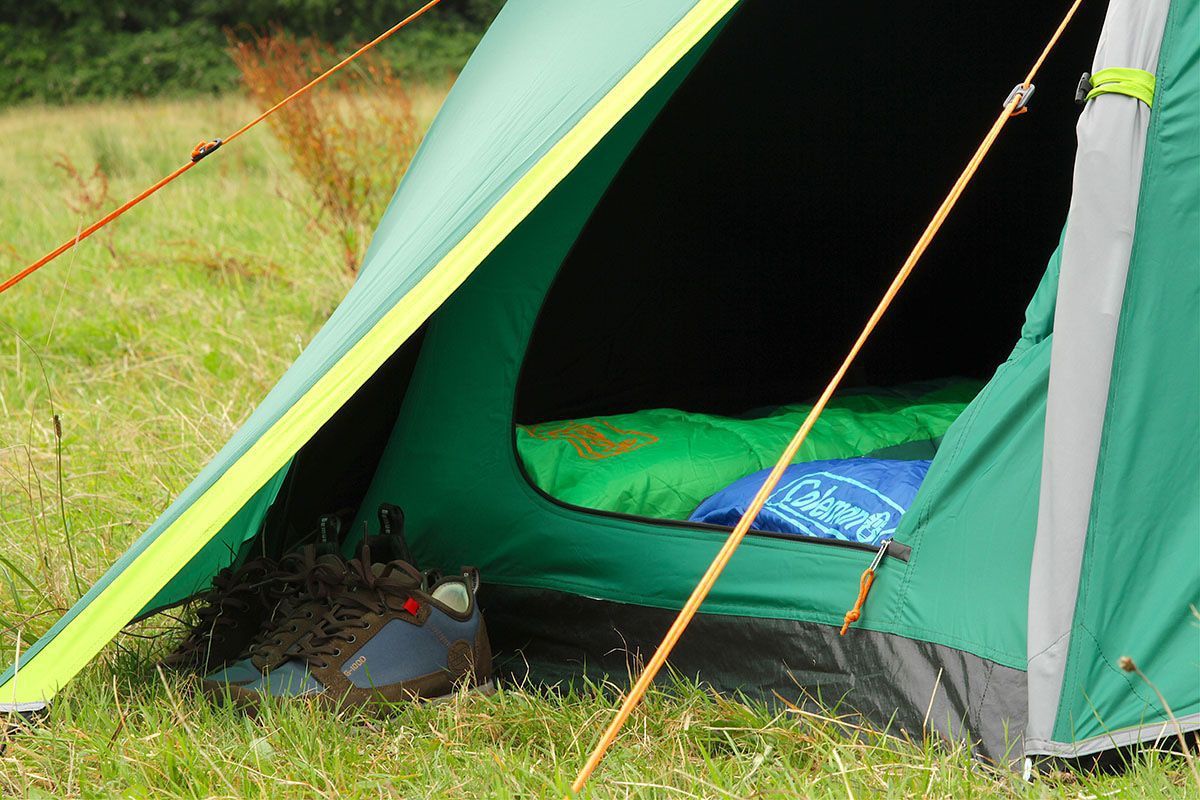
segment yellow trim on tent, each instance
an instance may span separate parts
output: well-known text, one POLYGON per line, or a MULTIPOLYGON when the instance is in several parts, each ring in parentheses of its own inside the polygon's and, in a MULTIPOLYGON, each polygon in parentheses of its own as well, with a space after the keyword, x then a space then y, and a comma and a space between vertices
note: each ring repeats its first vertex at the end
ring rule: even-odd
POLYGON ((700 0, 644 57, 496 203, 470 232, 267 431, 131 563, 111 583, 0 690, 0 704, 45 703, 99 652, 166 582, 185 565, 387 359, 452 294, 503 239, 562 181, 636 103, 737 4, 738 0, 700 0))

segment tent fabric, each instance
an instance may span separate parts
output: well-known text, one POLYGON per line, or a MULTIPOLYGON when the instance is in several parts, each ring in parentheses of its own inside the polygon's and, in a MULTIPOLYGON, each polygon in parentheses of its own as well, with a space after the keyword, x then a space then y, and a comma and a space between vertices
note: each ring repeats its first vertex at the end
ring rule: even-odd
MULTIPOLYGON (((1151 112, 1147 105, 1124 95, 1105 95, 1090 101, 1080 117, 1073 197, 1064 235, 1050 369, 1038 518, 1029 594, 1029 644, 1030 704, 1028 737, 1033 747, 1053 740, 1051 730, 1058 713, 1084 547, 1087 538, 1102 427, 1105 419, 1115 340, 1130 260, 1151 112)), ((1113 0, 1092 69, 1118 64, 1153 71, 1157 67, 1168 1, 1113 0)))
MULTIPOLYGON (((1073 614, 1069 627, 1038 634, 1042 645, 1069 634, 1069 648, 1046 651, 1059 659, 1051 666, 1031 638, 1030 679, 1060 685, 1052 734, 1030 727, 1031 751, 1073 756, 1111 747, 1113 741, 1158 737, 1168 716, 1155 695, 1139 678, 1116 667, 1121 656, 1131 656, 1168 699, 1175 715, 1193 728, 1200 724, 1200 684, 1196 669, 1200 632, 1189 606, 1200 608, 1200 417, 1196 398, 1200 396, 1200 272, 1196 255, 1200 250, 1200 105, 1200 69, 1195 32, 1200 24, 1200 8, 1192 1, 1111 7, 1109 16, 1129 14, 1129 38, 1114 31, 1104 39, 1097 66, 1117 63, 1155 71, 1159 78, 1153 112, 1134 98, 1107 95, 1091 101, 1081 124, 1081 160, 1111 153, 1113 159, 1097 163, 1123 184, 1119 189, 1088 183, 1075 191, 1114 203, 1112 209, 1091 209, 1096 226, 1065 242, 1055 346, 1049 400, 1076 417, 1071 428, 1060 428, 1064 441, 1046 459, 1086 456, 1097 463, 1084 517, 1067 516, 1063 485, 1043 484, 1044 502, 1053 504, 1037 538, 1074 534, 1082 552, 1072 555, 1077 581, 1063 571, 1054 576, 1071 582, 1075 592, 1031 595, 1031 614, 1034 600, 1068 604, 1073 614), (1098 420, 1054 382, 1059 376, 1076 381, 1069 392, 1081 393, 1080 381, 1095 381, 1103 390, 1104 416, 1098 420), (1080 359, 1095 359, 1100 375, 1088 375, 1081 364, 1068 372, 1064 323, 1094 338, 1087 349, 1078 339, 1071 343, 1080 359), (1106 137, 1096 129, 1102 114, 1118 115, 1106 137), (1115 276, 1104 274, 1119 252, 1127 259, 1127 267, 1114 263, 1115 276), (1094 241, 1112 236, 1111 251, 1096 251, 1094 241), (1091 425, 1087 441, 1076 426, 1085 415, 1091 425), (1160 54, 1152 43, 1166 16, 1160 54), (1119 137, 1136 118, 1133 142, 1119 137), (1147 606, 1132 600, 1137 597, 1157 597, 1147 606), (1113 285, 1111 294, 1096 289, 1113 285)), ((1030 698, 1054 703, 1055 696, 1039 691, 1030 698)), ((1057 608, 1041 608, 1050 619, 1058 619, 1057 608)))
MULTIPOLYGON (((521 463, 534 485, 555 499, 573 506, 632 515, 685 521, 703 500, 737 479, 770 466, 812 408, 808 404, 796 404, 775 409, 761 416, 735 418, 669 409, 654 409, 615 415, 519 426, 516 433, 521 463)), ((963 380, 894 388, 891 392, 863 392, 835 398, 819 419, 794 461, 842 459, 905 447, 907 458, 933 458, 937 442, 982 386, 977 381, 963 380)))
MULTIPOLYGON (((683 394, 704 401, 704 386, 787 388, 794 373, 836 364, 845 343, 831 325, 802 334, 812 359, 774 358, 794 322, 856 320, 888 265, 870 237, 889 222, 857 205, 853 192, 822 193, 823 173, 797 175, 796 193, 775 192, 777 181, 818 158, 763 159, 742 147, 726 170, 704 162, 706 128, 695 121, 715 86, 746 98, 737 58, 761 43, 764 26, 796 33, 767 15, 803 14, 790 5, 739 4, 734 0, 649 0, 637 3, 510 0, 462 74, 385 214, 354 287, 314 340, 229 444, 92 590, 0 680, 0 708, 29 709, 51 699, 131 618, 188 597, 262 539, 295 493, 301 463, 404 352, 407 372, 371 429, 392 431, 362 470, 357 536, 382 501, 404 507, 414 553, 424 566, 480 565, 510 650, 529 643, 542 657, 532 662, 576 674, 586 661, 613 662, 607 639, 632 630, 634 644, 654 643, 655 626, 679 608, 721 544, 722 532, 703 525, 598 513, 553 500, 530 483, 518 451, 517 409, 522 380, 537 380, 545 401, 556 375, 522 376, 553 288, 568 262, 587 273, 581 286, 603 287, 606 303, 572 305, 566 318, 583 338, 636 312, 669 343, 672 323, 691 313, 683 330, 709 333, 706 314, 654 291, 628 299, 619 293, 630 271, 671 267, 697 298, 712 270, 780 300, 803 292, 802 312, 776 301, 756 319, 750 294, 720 329, 742 337, 729 379, 715 370, 683 394), (868 246, 807 260, 792 257, 808 227, 772 241, 774 219, 744 238, 703 211, 792 209, 796 197, 823 214, 850 214, 868 246), (653 186, 656 204, 699 185, 746 186, 707 210, 681 202, 671 213, 605 214, 618 188, 653 186), (691 256, 669 264, 622 251, 636 227, 695 240, 691 256), (705 260, 705 236, 722 237, 721 263, 705 260), (691 148, 674 153, 654 134, 688 137, 691 148), (658 169, 684 159, 691 175, 658 169), (619 247, 591 249, 601 234, 619 247), (773 372, 760 382, 758 353, 773 372)), ((878 571, 871 598, 849 636, 834 635, 876 548, 857 542, 749 535, 717 583, 693 629, 722 638, 692 640, 686 665, 700 678, 750 694, 786 684, 859 710, 878 724, 929 716, 917 703, 932 697, 935 729, 973 742, 981 754, 1007 763, 1014 752, 1074 754, 1155 737, 1163 730, 1157 701, 1113 664, 1126 653, 1144 666, 1189 728, 1200 723, 1194 660, 1200 638, 1185 609, 1200 599, 1195 531, 1200 523, 1198 363, 1200 312, 1197 81, 1196 3, 1171 3, 1156 64, 1153 8, 1115 1, 1100 52, 1135 42, 1143 58, 1096 66, 1142 67, 1158 75, 1152 111, 1133 98, 1110 93, 1090 100, 1081 123, 1074 201, 1061 239, 1028 306, 1019 340, 1003 364, 1007 333, 973 371, 990 378, 951 423, 878 571), (765 648, 762 664, 731 658, 740 635, 765 648)), ((896 379, 855 378, 858 386, 929 378, 915 371, 947 354, 971 357, 935 307, 963 308, 933 281, 911 287, 935 314, 880 329, 869 372, 894 370, 896 379)), ((661 401, 620 406, 621 398, 651 396, 664 375, 679 383, 696 370, 649 346, 618 353, 619 337, 603 336, 571 366, 579 374, 630 363, 635 385, 604 392, 615 406, 534 416, 533 421, 682 405, 661 401)), ((1036 231, 1047 250, 1061 222, 1041 214, 1012 230, 1019 194, 964 196, 990 212, 943 232, 957 247, 957 276, 1003 271, 997 260, 969 261, 976 235, 1036 231)), ((863 135, 861 117, 804 114, 800 143, 863 135)), ((926 145, 947 115, 942 95, 914 94, 904 120, 926 145)), ((1045 254, 1021 252, 1007 289, 1036 274, 1045 254)), ((764 95, 760 130, 780 131, 778 97, 764 95)), ((911 90, 899 62, 878 91, 911 90)), ((1036 147, 1035 129, 1025 125, 1005 143, 1036 147)), ((915 11, 873 11, 898 24, 915 11)), ((584 381, 571 401, 592 402, 584 381)), ((693 356, 711 343, 693 334, 693 356)), ((1065 158, 1069 140, 1048 139, 1065 158)), ((982 77, 967 70, 973 97, 982 77)))

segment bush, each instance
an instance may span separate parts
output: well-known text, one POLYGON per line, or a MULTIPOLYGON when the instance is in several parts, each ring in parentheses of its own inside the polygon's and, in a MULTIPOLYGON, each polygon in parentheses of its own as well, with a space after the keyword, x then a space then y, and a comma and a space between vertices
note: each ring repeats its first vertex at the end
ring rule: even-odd
MULTIPOLYGON (((35 0, 23 3, 6 3, 0 11, 0 106, 29 100, 57 103, 99 98, 197 95, 227 91, 237 87, 238 73, 226 54, 223 30, 260 31, 275 27, 294 36, 319 38, 344 53, 382 31, 422 4, 414 0, 392 3, 363 0, 202 0, 188 4, 175 0, 35 0)), ((504 0, 443 0, 441 5, 378 52, 395 70, 409 80, 439 80, 460 68, 504 0)))
POLYGON ((237 73, 224 52, 224 42, 219 31, 195 22, 168 29, 134 32, 107 31, 94 35, 78 28, 60 33, 0 26, 0 105, 30 100, 57 103, 96 98, 213 93, 229 89, 236 84, 237 73))
MULTIPOLYGON (((408 166, 422 133, 402 78, 394 68, 371 52, 357 60, 353 75, 341 73, 275 112, 268 120, 295 169, 310 187, 320 212, 314 222, 338 238, 347 272, 354 274, 362 257, 373 225, 380 216, 397 181, 408 166)), ((231 38, 230 52, 251 97, 263 111, 336 60, 331 48, 313 37, 297 38, 277 28, 271 35, 231 38)))

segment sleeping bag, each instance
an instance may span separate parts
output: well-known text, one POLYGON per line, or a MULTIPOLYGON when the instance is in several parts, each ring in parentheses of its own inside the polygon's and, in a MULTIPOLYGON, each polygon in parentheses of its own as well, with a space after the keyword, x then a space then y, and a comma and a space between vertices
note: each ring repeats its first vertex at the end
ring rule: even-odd
MULTIPOLYGON (((661 519, 685 520, 703 500, 739 478, 773 465, 812 407, 806 403, 767 409, 738 418, 670 409, 650 409, 628 413, 516 426, 516 445, 521 462, 532 483, 558 501, 579 507, 661 519)), ((979 381, 949 380, 840 394, 830 402, 799 451, 794 462, 860 457, 896 459, 932 459, 939 441, 981 387, 979 381)))
MULTIPOLYGON (((840 540, 876 546, 893 536, 903 515, 911 504, 929 468, 929 460, 897 461, 868 458, 817 461, 793 465, 787 469, 752 526, 756 530, 840 540)), ((736 524, 762 486, 771 470, 762 470, 739 480, 705 500, 690 517, 690 521, 732 526, 736 524)))

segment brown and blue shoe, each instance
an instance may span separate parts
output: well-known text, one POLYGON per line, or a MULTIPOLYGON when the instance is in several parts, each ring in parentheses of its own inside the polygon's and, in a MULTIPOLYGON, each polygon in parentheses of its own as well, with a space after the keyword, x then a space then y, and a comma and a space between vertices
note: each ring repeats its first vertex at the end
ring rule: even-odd
POLYGON ((285 649, 282 661, 261 671, 256 681, 232 683, 206 680, 206 689, 245 705, 257 705, 267 698, 314 698, 338 707, 381 707, 400 702, 444 697, 462 689, 489 692, 493 689, 491 655, 485 627, 476 600, 478 574, 468 569, 461 575, 442 579, 437 585, 427 589, 422 574, 406 562, 397 560, 381 564, 372 561, 368 542, 357 559, 348 562, 343 581, 330 603, 307 631, 285 649))

